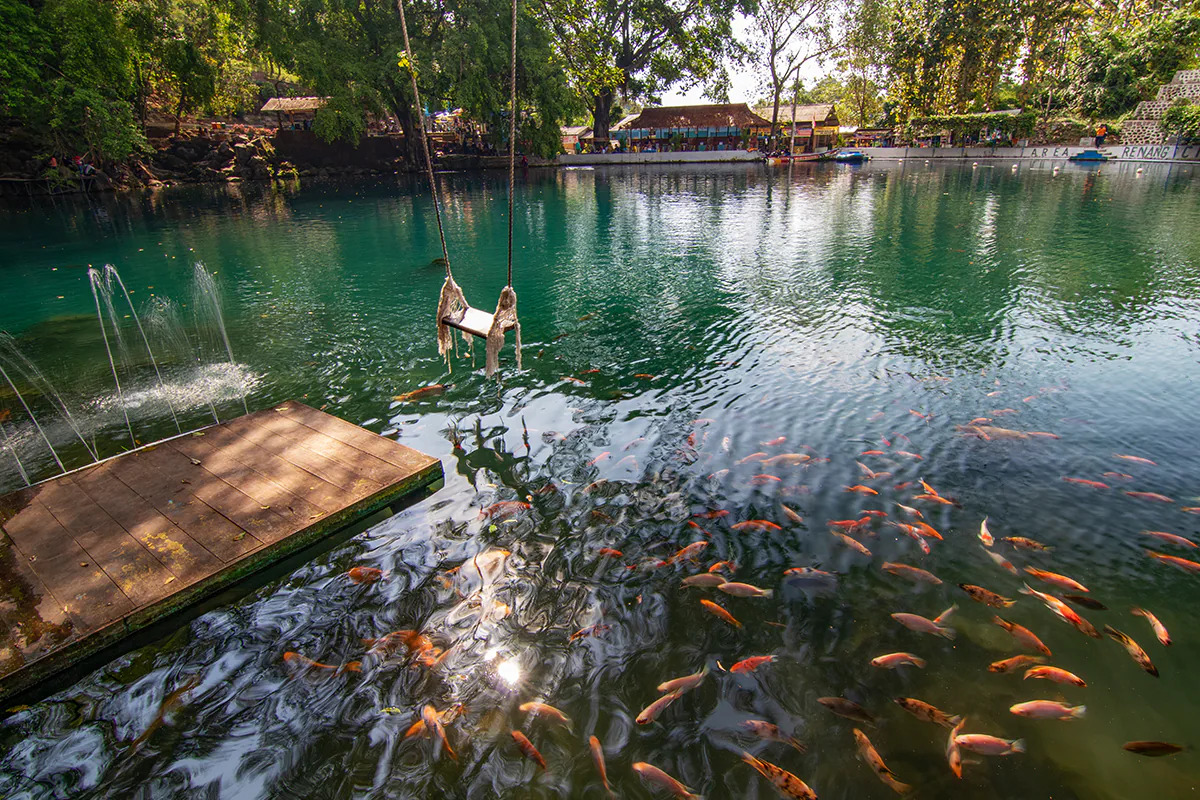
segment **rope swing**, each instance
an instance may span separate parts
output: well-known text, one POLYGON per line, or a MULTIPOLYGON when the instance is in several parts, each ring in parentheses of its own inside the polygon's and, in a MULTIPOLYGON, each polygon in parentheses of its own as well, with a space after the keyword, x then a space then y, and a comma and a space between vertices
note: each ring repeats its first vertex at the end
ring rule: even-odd
POLYGON ((423 106, 420 101, 415 64, 413 60, 402 0, 397 0, 404 42, 406 64, 411 80, 418 117, 418 136, 425 159, 426 171, 431 190, 446 274, 437 309, 437 336, 439 353, 452 370, 450 355, 453 348, 453 329, 458 329, 469 343, 473 336, 486 339, 485 374, 490 378, 497 370, 506 330, 514 330, 517 369, 521 369, 521 337, 517 309, 517 297, 512 285, 513 201, 515 177, 516 79, 517 0, 512 0, 512 20, 511 37, 508 213, 507 281, 493 314, 470 306, 452 274, 440 208, 440 198, 432 166, 432 150, 424 129, 423 106))

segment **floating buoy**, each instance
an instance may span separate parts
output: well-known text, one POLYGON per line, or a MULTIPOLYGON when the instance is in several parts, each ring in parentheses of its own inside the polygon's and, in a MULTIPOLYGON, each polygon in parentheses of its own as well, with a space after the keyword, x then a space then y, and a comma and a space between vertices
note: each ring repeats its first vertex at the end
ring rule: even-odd
POLYGON ((973 162, 972 165, 973 168, 977 168, 978 166, 978 162, 973 162))
POLYGON ((1018 170, 1018 164, 1014 163, 1011 168, 1013 172, 1018 170))
POLYGON ((1136 173, 1137 174, 1139 175, 1143 173, 1143 168, 1139 168, 1141 167, 1137 168, 1136 173))

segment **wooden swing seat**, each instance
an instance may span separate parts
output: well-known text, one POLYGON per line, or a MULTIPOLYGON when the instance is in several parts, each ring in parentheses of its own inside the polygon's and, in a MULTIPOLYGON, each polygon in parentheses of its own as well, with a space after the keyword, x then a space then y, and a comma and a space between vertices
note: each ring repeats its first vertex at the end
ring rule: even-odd
MULTIPOLYGON (((442 318, 442 323, 468 334, 481 338, 486 339, 494 321, 494 314, 468 306, 459 319, 449 316, 442 318)), ((513 325, 505 324, 504 329, 509 330, 513 325)))

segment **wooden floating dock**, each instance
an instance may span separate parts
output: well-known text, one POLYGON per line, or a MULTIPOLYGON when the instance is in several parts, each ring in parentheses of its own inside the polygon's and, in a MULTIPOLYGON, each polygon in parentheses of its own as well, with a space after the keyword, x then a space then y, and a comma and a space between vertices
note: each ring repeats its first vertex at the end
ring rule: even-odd
POLYGON ((191 606, 251 574, 443 477, 439 460, 299 403, 291 402, 136 450, 0 498, 0 700, 15 694, 165 616, 191 606))

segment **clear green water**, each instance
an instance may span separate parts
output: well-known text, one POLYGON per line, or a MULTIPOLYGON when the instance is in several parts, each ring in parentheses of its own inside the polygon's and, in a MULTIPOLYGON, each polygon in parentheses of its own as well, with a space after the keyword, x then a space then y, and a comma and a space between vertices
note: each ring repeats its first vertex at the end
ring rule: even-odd
MULTIPOLYGON (((856 756, 850 723, 815 703, 820 696, 847 695, 881 720, 868 734, 891 768, 922 797, 1069 798, 1183 797, 1196 791, 1200 755, 1146 760, 1120 749, 1131 738, 1199 744, 1200 697, 1191 678, 1200 653, 1194 618, 1200 579, 1145 558, 1143 528, 1199 538, 1200 463, 1195 444, 1200 306, 1200 193, 1184 170, 1006 168, 912 164, 772 170, 758 166, 534 172, 520 185, 515 222, 525 370, 490 383, 462 357, 448 374, 436 354, 431 321, 441 276, 427 193, 410 181, 323 185, 288 192, 247 185, 40 205, 0 213, 1 323, 65 390, 106 453, 124 446, 83 267, 114 262, 140 301, 153 293, 186 300, 194 259, 218 273, 235 354, 245 369, 216 379, 182 363, 167 367, 172 381, 202 383, 223 417, 237 413, 243 384, 252 410, 294 397, 443 458, 448 482, 443 491, 258 591, 112 663, 0 724, 0 794, 15 797, 604 797, 585 744, 592 733, 605 744, 613 787, 621 797, 658 797, 629 766, 648 760, 711 798, 771 797, 774 791, 736 756, 742 747, 801 776, 825 799, 893 796, 856 756), (1081 614, 1131 633, 1159 666, 1161 678, 1145 675, 1112 640, 1090 640, 1055 618, 985 557, 974 534, 985 514, 996 536, 1028 535, 1056 549, 1009 558, 1076 578, 1110 609, 1081 614), (955 583, 978 583, 1019 601, 1004 616, 1034 630, 1087 689, 988 673, 987 664, 1018 651, 955 583), (1027 740, 1026 755, 978 759, 958 782, 944 763, 945 730, 912 718, 890 701, 903 694, 970 717, 968 730, 1027 740), (435 670, 366 655, 363 674, 294 676, 285 650, 334 664, 365 657, 360 638, 416 627, 453 651, 435 670), (897 518, 896 502, 919 506, 945 537, 927 557, 894 528, 876 523, 869 559, 839 544, 824 523, 878 508, 897 518), (737 562, 737 579, 777 591, 768 601, 678 586, 683 577, 722 558, 737 562), (401 738, 419 708, 467 706, 447 730, 461 761, 435 760, 429 740, 401 738), (714 673, 649 726, 633 724, 660 682, 711 665, 714 673), (726 509, 698 566, 646 567, 701 536, 686 520, 705 509, 726 509), (1087 717, 1074 723, 1017 719, 1007 706, 1039 697, 1087 704, 1087 717), (900 610, 932 617, 957 602, 955 642, 906 631, 887 616, 900 610), (994 424, 1062 437, 984 441, 959 435, 954 426, 1008 408, 994 424), (735 463, 758 451, 811 453, 829 462, 767 470, 782 480, 750 485, 763 466, 735 463), (770 720, 809 744, 808 754, 747 738, 737 726, 749 717, 770 720), (839 573, 836 590, 817 593, 784 583, 783 569, 809 565, 839 573), (478 517, 483 506, 531 495, 534 508, 494 528, 478 517), (924 588, 880 571, 885 559, 927 567, 946 583, 924 588), (484 585, 470 564, 446 581, 445 572, 497 547, 513 555, 484 585), (540 777, 510 742, 509 728, 522 728, 547 758, 551 774, 540 777), (528 699, 552 703, 575 720, 570 732, 516 711, 528 699), (927 658, 927 669, 876 670, 868 660, 901 649, 927 658), (895 485, 922 477, 962 508, 926 504, 895 485), (1162 648, 1129 606, 1146 606, 1171 629, 1176 643, 1162 648), (137 749, 128 745, 151 726, 164 695, 197 682, 137 749), (395 405, 392 396, 438 381, 453 388, 423 403, 395 405), (357 587, 342 575, 355 564, 389 569, 386 581, 357 587), (763 653, 778 659, 746 676, 715 669, 763 653), (745 624, 739 631, 703 611, 699 598, 716 599, 745 624), (730 524, 753 518, 779 523, 779 532, 734 531, 730 524), (1124 496, 1123 490, 1161 491, 1177 502, 1161 505, 1124 496), (495 665, 514 658, 521 671, 515 687, 497 677, 495 665), (893 455, 858 457, 867 449, 916 451, 923 461, 893 455), (1106 481, 1109 491, 1068 484, 1063 475, 1106 481), (894 476, 864 481, 856 459, 894 476), (601 635, 570 642, 573 631, 608 624, 601 635), (1149 457, 1157 468, 1114 459, 1114 452, 1149 457), (861 482, 879 489, 877 498, 843 491, 861 482), (786 520, 781 501, 804 515, 803 526, 786 520), (449 422, 463 431, 462 450, 451 448, 449 422), (597 555, 599 546, 623 550, 619 561, 597 555)), ((503 176, 446 175, 450 245, 457 278, 477 305, 493 304, 503 283, 503 176)), ((134 434, 145 440, 172 430, 143 367, 134 434)), ((202 425, 206 410, 195 404, 184 421, 202 425)))

